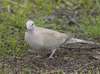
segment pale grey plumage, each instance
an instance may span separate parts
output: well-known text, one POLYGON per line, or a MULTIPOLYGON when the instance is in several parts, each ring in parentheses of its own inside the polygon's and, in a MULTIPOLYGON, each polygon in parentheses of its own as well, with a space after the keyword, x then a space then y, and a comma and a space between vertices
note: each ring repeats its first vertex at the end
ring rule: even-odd
MULTIPOLYGON (((90 41, 87 41, 75 38, 71 38, 71 36, 64 33, 62 33, 52 30, 40 27, 35 26, 34 22, 30 20, 28 20, 26 24, 26 27, 28 31, 26 32, 25 33, 25 41, 34 49, 40 49, 44 48, 49 49, 55 49, 65 42, 66 39, 67 43, 84 42, 82 43, 94 43, 90 41)), ((53 51, 53 54, 50 56, 51 58, 54 53, 53 51)))
POLYGON ((63 43, 66 39, 67 38, 69 38, 69 36, 65 35, 67 34, 62 33, 52 30, 39 27, 35 26, 33 27, 35 28, 28 28, 30 29, 26 32, 25 33, 25 39, 28 44, 32 47, 36 49, 39 48, 54 48, 59 47, 59 45, 63 43))

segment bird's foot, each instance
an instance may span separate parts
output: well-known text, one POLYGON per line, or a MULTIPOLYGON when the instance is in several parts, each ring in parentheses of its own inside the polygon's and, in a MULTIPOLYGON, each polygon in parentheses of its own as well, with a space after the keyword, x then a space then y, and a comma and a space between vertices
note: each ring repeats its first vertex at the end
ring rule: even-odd
POLYGON ((53 56, 56 50, 55 48, 50 55, 49 58, 49 59, 53 59, 54 57, 53 56))
POLYGON ((47 57, 50 59, 51 59, 55 58, 52 56, 47 57))

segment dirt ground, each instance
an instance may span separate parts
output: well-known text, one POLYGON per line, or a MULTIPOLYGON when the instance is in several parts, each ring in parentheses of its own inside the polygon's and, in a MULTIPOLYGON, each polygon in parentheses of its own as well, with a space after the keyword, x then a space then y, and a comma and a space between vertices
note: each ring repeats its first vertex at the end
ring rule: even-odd
POLYGON ((98 73, 100 70, 100 59, 98 58, 93 57, 100 54, 95 53, 97 52, 96 51, 100 52, 100 46, 98 45, 82 44, 78 43, 80 44, 71 44, 67 45, 67 47, 63 45, 63 46, 59 47, 61 48, 57 50, 54 56, 54 58, 50 59, 48 57, 49 52, 47 55, 45 52, 42 52, 43 55, 44 53, 43 57, 37 57, 33 52, 29 52, 25 53, 22 57, 2 57, 0 60, 0 74, 2 71, 2 74, 80 74, 81 71, 84 74, 88 74, 88 70, 93 72, 93 74, 97 74, 96 73, 98 69, 98 73))

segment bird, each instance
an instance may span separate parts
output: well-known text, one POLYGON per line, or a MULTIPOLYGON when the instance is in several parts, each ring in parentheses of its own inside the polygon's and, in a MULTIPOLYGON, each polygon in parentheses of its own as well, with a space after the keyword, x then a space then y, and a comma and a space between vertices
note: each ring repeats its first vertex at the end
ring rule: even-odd
POLYGON ((46 49, 50 49, 52 52, 49 57, 49 58, 53 58, 53 54, 54 55, 56 50, 58 49, 56 48, 60 48, 58 47, 66 41, 68 43, 75 43, 80 42, 85 43, 89 43, 93 44, 95 42, 89 41, 88 41, 76 38, 71 37, 69 34, 63 33, 50 29, 36 26, 34 22, 35 21, 29 20, 26 22, 26 27, 27 31, 25 33, 25 40, 28 45, 34 50, 35 48, 36 50, 40 49, 40 50, 45 48, 46 49))

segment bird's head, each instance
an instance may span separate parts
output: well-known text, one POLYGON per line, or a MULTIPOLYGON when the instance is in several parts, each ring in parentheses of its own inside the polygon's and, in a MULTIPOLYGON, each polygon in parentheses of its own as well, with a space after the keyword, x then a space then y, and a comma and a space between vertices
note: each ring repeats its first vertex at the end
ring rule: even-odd
POLYGON ((35 21, 29 20, 26 22, 26 27, 28 31, 30 31, 34 30, 35 23, 33 22, 35 21))

